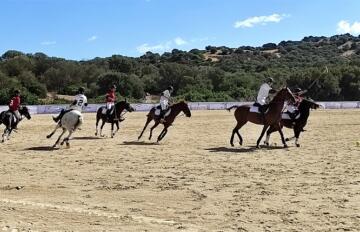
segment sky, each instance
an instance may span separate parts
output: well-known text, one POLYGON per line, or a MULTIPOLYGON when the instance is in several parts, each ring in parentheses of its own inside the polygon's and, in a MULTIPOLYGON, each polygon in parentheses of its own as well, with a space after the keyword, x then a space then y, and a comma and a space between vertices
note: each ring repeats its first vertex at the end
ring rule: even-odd
POLYGON ((357 36, 360 32, 360 0, 228 0, 0 0, 0 55, 9 50, 16 50, 28 53, 42 52, 48 55, 77 60, 85 60, 97 57, 106 57, 116 54, 137 57, 148 51, 162 53, 176 48, 182 50, 189 50, 194 48, 203 49, 208 45, 225 46, 236 48, 240 46, 260 46, 265 43, 271 42, 278 43, 283 40, 300 40, 306 36, 331 36, 337 34, 350 33, 357 36))

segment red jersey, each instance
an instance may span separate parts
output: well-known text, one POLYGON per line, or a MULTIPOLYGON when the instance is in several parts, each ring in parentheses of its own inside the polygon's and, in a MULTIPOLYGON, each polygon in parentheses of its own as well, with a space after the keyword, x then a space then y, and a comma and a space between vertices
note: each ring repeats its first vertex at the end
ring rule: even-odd
POLYGON ((115 102, 116 100, 116 96, 115 91, 109 90, 109 91, 106 95, 106 102, 115 102))
POLYGON ((17 111, 19 109, 21 101, 20 103, 20 96, 14 96, 11 100, 9 104, 9 107, 11 111, 17 111))

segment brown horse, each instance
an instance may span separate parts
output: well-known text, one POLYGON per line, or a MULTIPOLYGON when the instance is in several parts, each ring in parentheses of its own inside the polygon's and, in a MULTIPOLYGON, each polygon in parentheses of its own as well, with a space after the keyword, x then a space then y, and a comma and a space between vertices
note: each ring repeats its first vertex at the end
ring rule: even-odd
MULTIPOLYGON (((251 105, 233 106, 227 109, 230 111, 232 108, 236 108, 234 115, 237 121, 237 125, 235 127, 232 132, 230 143, 233 146, 234 135, 237 134, 240 140, 240 144, 242 146, 243 140, 239 132, 240 127, 241 128, 249 121, 256 124, 264 125, 263 129, 260 136, 257 141, 257 148, 260 148, 259 144, 264 134, 270 125, 279 125, 281 118, 282 111, 284 107, 284 102, 289 100, 294 102, 295 99, 289 88, 282 88, 276 95, 273 99, 269 104, 268 109, 264 116, 259 113, 254 112, 250 112, 251 105)), ((281 128, 279 131, 284 147, 287 147, 281 128)))
MULTIPOLYGON (((295 138, 295 144, 297 147, 301 147, 298 141, 301 132, 304 131, 304 127, 306 126, 308 118, 310 114, 310 109, 316 109, 320 107, 321 106, 313 101, 314 100, 303 99, 300 104, 298 108, 299 110, 299 116, 298 118, 294 120, 288 119, 282 119, 280 124, 279 124, 281 129, 284 126, 288 128, 292 128, 294 132, 294 137, 290 138, 285 141, 289 141, 295 138)), ((266 141, 265 140, 265 145, 269 145, 269 141, 271 133, 272 133, 279 130, 279 126, 277 125, 271 125, 267 132, 266 141)))
POLYGON ((155 114, 156 107, 153 107, 150 111, 147 116, 147 120, 143 129, 138 139, 140 139, 142 136, 149 123, 153 120, 155 121, 154 125, 151 127, 150 132, 149 140, 151 140, 152 134, 153 129, 155 128, 161 123, 164 125, 164 129, 162 131, 159 135, 157 141, 158 142, 162 140, 166 134, 168 130, 168 127, 170 127, 179 113, 182 112, 188 117, 191 117, 191 113, 189 108, 187 104, 183 101, 180 102, 172 105, 169 109, 171 111, 168 116, 165 117, 165 121, 160 123, 160 118, 157 116, 155 114))

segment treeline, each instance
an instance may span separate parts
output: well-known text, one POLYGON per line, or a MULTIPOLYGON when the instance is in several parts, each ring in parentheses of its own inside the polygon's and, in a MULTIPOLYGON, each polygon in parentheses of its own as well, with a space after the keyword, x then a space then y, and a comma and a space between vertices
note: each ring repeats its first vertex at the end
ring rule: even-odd
POLYGON ((176 49, 160 54, 149 52, 140 57, 135 58, 116 55, 106 58, 96 58, 85 61, 76 61, 48 56, 42 53, 28 54, 12 50, 5 52, 0 59, 0 104, 7 104, 14 89, 20 89, 24 100, 28 104, 37 104, 52 103, 60 100, 51 97, 49 93, 68 95, 73 95, 79 86, 86 86, 86 93, 92 102, 102 102, 108 87, 112 84, 118 85, 118 95, 136 101, 142 101, 146 94, 157 95, 169 85, 173 85, 175 89, 175 96, 189 101, 229 101, 254 100, 258 89, 265 77, 270 76, 275 79, 277 87, 283 86, 307 88, 315 79, 318 83, 309 91, 309 96, 316 100, 360 100, 360 38, 346 34, 329 37, 306 37, 300 41, 283 41, 278 44, 271 43, 265 44, 261 47, 244 46, 237 48, 207 46, 204 50, 194 49, 187 52, 176 49))

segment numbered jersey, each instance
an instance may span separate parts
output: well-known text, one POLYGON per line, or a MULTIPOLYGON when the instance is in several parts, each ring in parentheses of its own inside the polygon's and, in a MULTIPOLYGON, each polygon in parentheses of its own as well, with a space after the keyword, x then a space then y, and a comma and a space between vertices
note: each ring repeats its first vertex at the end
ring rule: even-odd
POLYGON ((76 95, 74 100, 76 101, 76 104, 71 106, 70 108, 82 112, 82 111, 85 107, 85 106, 87 103, 87 98, 86 96, 82 94, 77 94, 79 95, 76 95))

